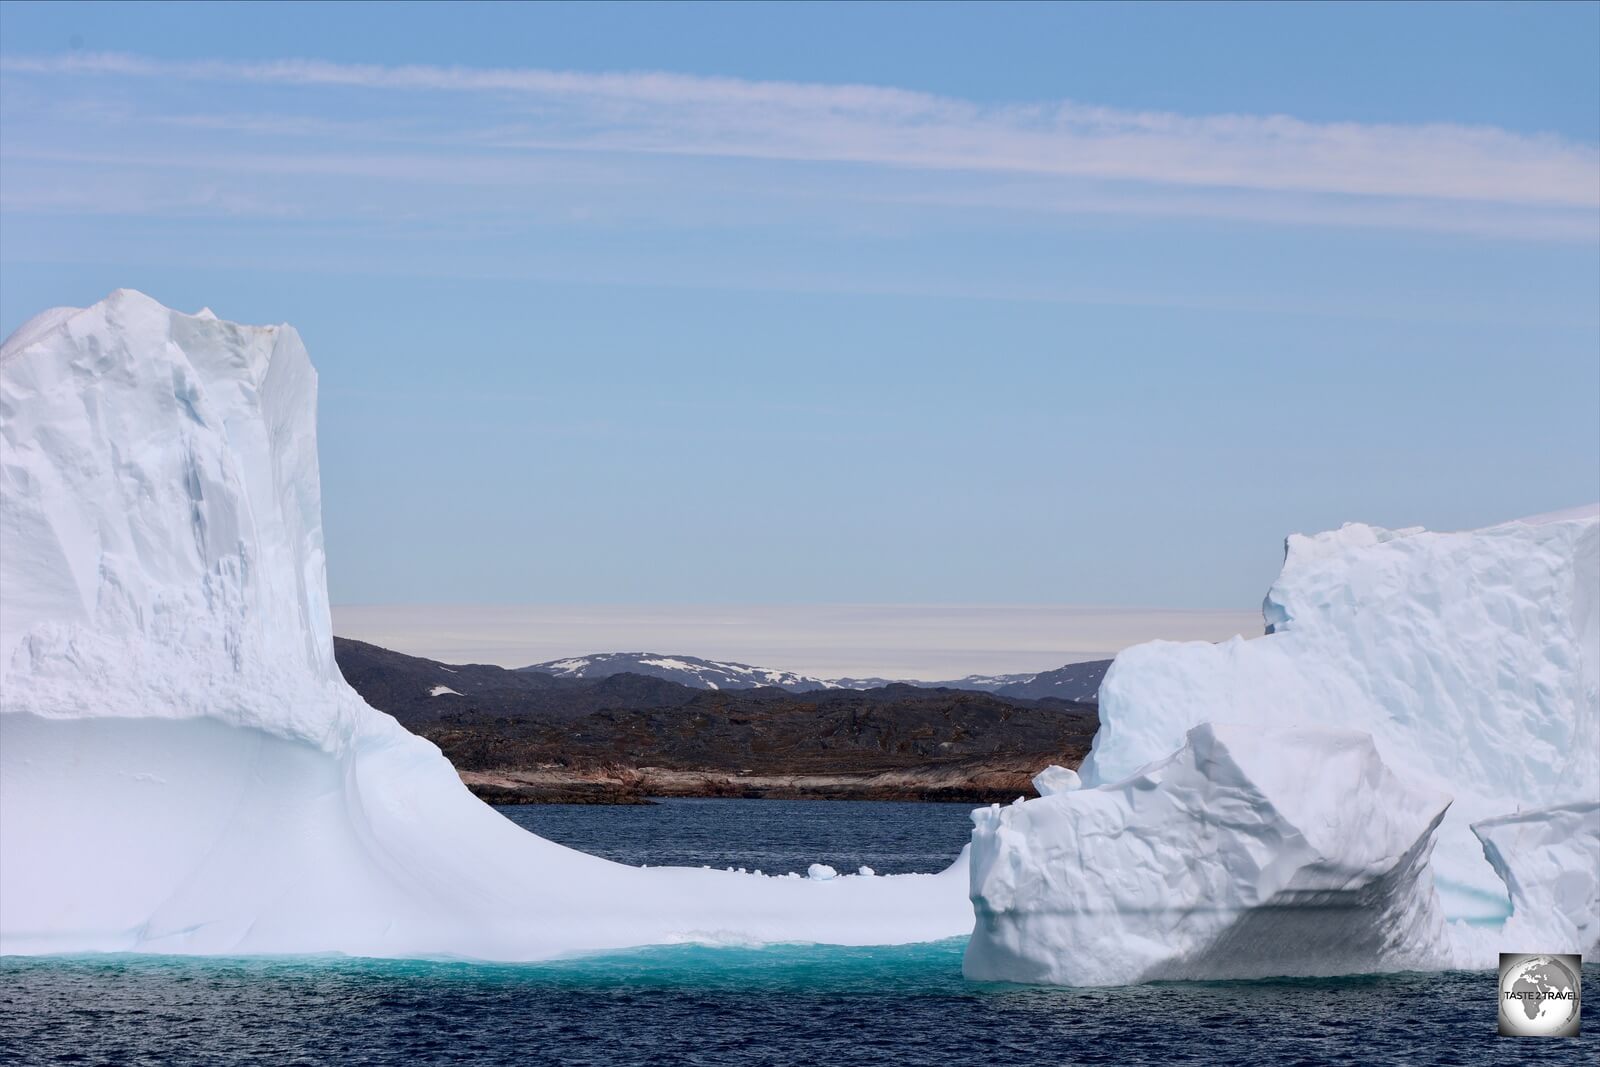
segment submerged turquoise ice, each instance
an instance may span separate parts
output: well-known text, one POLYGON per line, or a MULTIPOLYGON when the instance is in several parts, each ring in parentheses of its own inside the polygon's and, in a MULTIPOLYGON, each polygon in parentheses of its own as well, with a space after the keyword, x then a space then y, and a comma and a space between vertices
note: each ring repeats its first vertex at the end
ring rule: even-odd
MULTIPOLYGON (((590 957, 492 968, 483 976, 506 981, 538 980, 575 989, 622 985, 726 993, 756 991, 845 995, 899 993, 903 995, 947 994, 965 987, 960 965, 967 938, 956 938, 943 941, 899 946, 867 946, 775 945, 739 947, 692 945, 652 947, 590 957)), ((426 964, 464 977, 470 972, 477 981, 476 967, 460 964, 426 964)))
MULTIPOLYGON (((1412 973, 1329 979, 1163 984, 1103 989, 1042 988, 968 982, 960 976, 964 938, 884 949, 779 944, 745 948, 685 945, 632 950, 577 959, 517 964, 342 958, 217 958, 132 955, 0 958, 0 1061, 22 1065, 73 1062, 252 1065, 343 1062, 396 1066, 428 1063, 728 1065, 982 1064, 986 1065, 1219 1063, 1522 1064, 1532 1051, 1549 1064, 1590 1064, 1600 1051, 1600 1025, 1580 1038, 1529 1043, 1495 1037, 1495 978, 1487 972, 1412 973)), ((1585 985, 1600 989, 1600 966, 1584 973, 1585 985)))
POLYGON ((923 995, 952 993, 973 986, 961 977, 961 960, 967 939, 958 938, 903 946, 833 946, 810 944, 780 944, 743 947, 691 944, 649 947, 545 961, 506 963, 442 959, 384 959, 332 956, 195 957, 123 953, 46 957, 0 956, 0 974, 23 984, 65 974, 91 982, 129 980, 151 985, 250 982, 412 983, 531 990, 549 994, 627 988, 721 995, 732 994, 923 995))

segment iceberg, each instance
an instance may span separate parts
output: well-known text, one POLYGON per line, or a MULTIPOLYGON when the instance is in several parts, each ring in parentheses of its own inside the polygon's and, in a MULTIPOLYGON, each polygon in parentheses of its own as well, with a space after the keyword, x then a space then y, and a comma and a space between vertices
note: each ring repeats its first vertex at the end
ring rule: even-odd
POLYGON ((1448 918, 1497 923, 1510 914, 1509 894, 1470 830, 1471 823, 1507 813, 1600 797, 1600 510, 1599 506, 1467 532, 1390 531, 1352 523, 1335 532, 1288 538, 1285 565, 1263 604, 1268 636, 1219 644, 1154 642, 1118 655, 1102 686, 1100 731, 1081 772, 1088 781, 1114 781, 1179 748, 1188 729, 1201 722, 1327 725, 1371 733, 1386 764, 1407 780, 1451 794, 1455 802, 1441 829, 1433 867, 1448 918))
POLYGON ((1600 505, 1458 533, 1348 525, 1335 532, 1288 538, 1283 571, 1265 599, 1266 636, 1217 644, 1152 642, 1118 655, 1101 686, 1100 727, 1077 782, 1047 771, 1037 800, 976 815, 971 868, 978 925, 966 957, 969 975, 1075 984, 1490 965, 1497 951, 1578 952, 1592 948, 1599 923, 1600 826, 1600 505), (1445 798, 1436 820, 1406 797, 1445 798), (1317 935, 1321 922, 1349 941, 1331 945, 1317 935))
POLYGON ((784 878, 699 869, 635 868, 604 861, 528 834, 470 795, 437 749, 362 702, 336 670, 326 588, 315 423, 316 376, 297 332, 179 313, 126 289, 87 309, 53 309, 29 321, 0 347, 0 884, 0 952, 318 953, 523 960, 670 942, 888 944, 960 937, 972 928, 964 853, 942 874, 784 878))
POLYGON ((1448 963, 1443 915, 1427 872, 1435 832, 1451 802, 1446 794, 1412 787, 1384 767, 1369 734, 1330 730, 1268 730, 1207 723, 1191 729, 1181 750, 1117 783, 1048 794, 1037 800, 975 811, 971 875, 977 922, 963 967, 970 978, 1077 985, 1116 985, 1163 979, 1215 979, 1433 968, 1448 963))

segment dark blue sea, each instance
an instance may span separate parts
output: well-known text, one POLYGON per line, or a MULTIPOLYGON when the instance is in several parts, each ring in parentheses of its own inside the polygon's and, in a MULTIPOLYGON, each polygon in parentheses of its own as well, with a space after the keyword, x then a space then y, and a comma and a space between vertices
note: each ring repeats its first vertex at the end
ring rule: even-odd
MULTIPOLYGON (((968 983, 960 977, 961 942, 889 949, 669 947, 547 964, 499 965, 342 959, 207 959, 120 956, 0 959, 0 1064, 257 1064, 872 1065, 1259 1064, 1594 1064, 1600 1061, 1600 1021, 1588 1007, 1581 1039, 1497 1038, 1494 976, 1470 972, 1315 980, 1164 984, 1112 990, 1058 990, 968 983)), ((823 861, 845 871, 866 864, 884 873, 940 869, 957 852, 969 829, 964 805, 735 801, 676 801, 651 807, 546 806, 502 809, 516 823, 624 862, 745 867, 779 873, 823 861)), ((1585 966, 1584 986, 1600 997, 1600 967, 1585 966)))

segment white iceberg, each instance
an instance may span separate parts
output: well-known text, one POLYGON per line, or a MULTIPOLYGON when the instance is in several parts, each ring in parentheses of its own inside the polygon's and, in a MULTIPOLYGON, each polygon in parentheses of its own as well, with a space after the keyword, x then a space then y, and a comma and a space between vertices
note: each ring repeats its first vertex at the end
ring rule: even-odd
POLYGON ((963 965, 971 978, 1078 985, 1111 985, 1163 979, 1215 979, 1433 968, 1449 963, 1444 921, 1427 871, 1434 833, 1450 804, 1447 795, 1412 787, 1386 769, 1368 735, 1349 731, 1272 730, 1205 724, 1192 729, 1179 752, 1118 783, 1056 793, 1023 804, 974 811, 972 890, 978 920, 963 965))
POLYGON ((1369 732, 1390 769, 1420 787, 1445 791, 1455 799, 1441 831, 1432 867, 1449 918, 1498 923, 1510 913, 1508 892, 1472 833, 1469 824, 1515 811, 1600 798, 1600 506, 1468 532, 1390 531, 1354 524, 1331 533, 1289 537, 1283 571, 1265 600, 1268 636, 1219 644, 1154 642, 1118 655, 1101 688, 1101 728, 1081 772, 1088 782, 1114 781, 1177 749, 1188 729, 1201 722, 1325 726, 1369 732))
POLYGON ((244 326, 171 311, 139 293, 121 290, 90 309, 54 309, 28 322, 0 348, 0 893, 0 952, 344 953, 381 956, 450 956, 510 960, 678 941, 882 944, 959 937, 972 927, 964 856, 942 874, 816 880, 613 864, 529 835, 469 795, 436 748, 361 702, 335 669, 325 582, 315 427, 315 373, 293 328, 244 326))
POLYGON ((1119 654, 1101 687, 1100 727, 1076 789, 1061 776, 1042 776, 1041 799, 980 818, 972 855, 973 897, 980 920, 968 957, 971 974, 1091 984, 1166 976, 1212 977, 1391 969, 1424 965, 1489 966, 1496 951, 1578 952, 1593 947, 1597 916, 1595 801, 1600 795, 1600 505, 1462 533, 1394 532, 1357 524, 1314 537, 1289 537, 1284 568, 1264 603, 1268 635, 1218 644, 1153 642, 1119 654), (1370 855, 1382 887, 1371 905, 1324 917, 1353 943, 1345 953, 1312 937, 1317 915, 1284 916, 1296 899, 1263 892, 1260 870, 1302 869, 1304 845, 1281 837, 1281 824, 1294 827, 1336 869, 1370 855), (1214 777, 1234 770, 1195 763, 1195 729, 1206 722, 1234 756, 1254 737, 1248 775, 1273 813, 1269 834, 1255 808, 1237 825, 1214 777), (1382 821, 1385 799, 1401 782, 1405 795, 1449 797, 1429 862, 1382 868, 1422 843, 1415 817, 1401 829, 1382 821), (1335 730, 1370 739, 1371 764, 1361 776, 1286 731, 1335 730), (1449 924, 1422 923, 1392 944, 1392 902, 1433 899, 1449 924), (1350 820, 1351 806, 1371 813, 1372 825, 1350 820), (1198 835, 1190 842, 1172 828, 1192 823, 1198 835), (1174 917, 1186 905, 1217 915, 1174 917), (1106 970, 1108 955, 1129 962, 1106 970))

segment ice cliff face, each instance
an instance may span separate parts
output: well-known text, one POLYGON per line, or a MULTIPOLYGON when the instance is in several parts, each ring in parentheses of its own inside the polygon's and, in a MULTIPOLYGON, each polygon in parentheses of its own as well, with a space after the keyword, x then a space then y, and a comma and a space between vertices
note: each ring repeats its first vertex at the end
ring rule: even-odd
POLYGON ((364 704, 336 671, 326 599, 315 432, 316 376, 292 328, 248 327, 174 312, 137 293, 121 290, 90 309, 54 309, 30 321, 0 347, 0 952, 143 951, 229 953, 311 952, 516 959, 674 941, 889 943, 957 936, 971 928, 964 861, 942 874, 812 881, 695 870, 625 868, 530 836, 470 796, 436 748, 364 704))
POLYGON ((1079 952, 1118 949, 1134 962, 1118 978, 1324 973, 1329 958, 1350 969, 1388 969, 1413 956, 1487 967, 1496 951, 1582 951, 1600 929, 1594 875, 1600 845, 1600 506, 1461 533, 1386 530, 1360 525, 1288 541, 1284 570, 1265 601, 1268 636, 1212 644, 1156 642, 1127 650, 1116 659, 1101 688, 1101 727, 1081 773, 1083 788, 1051 780, 1051 795, 1003 812, 978 813, 973 856, 973 897, 980 919, 968 959, 972 973, 1077 982, 1094 978, 1079 952), (1351 955, 1294 949, 1298 936, 1265 953, 1255 932, 1296 900, 1263 893, 1262 870, 1303 869, 1296 834, 1337 867, 1367 856, 1384 887, 1364 909, 1374 931, 1390 930, 1386 899, 1423 900, 1436 891, 1448 928, 1431 947, 1422 933, 1404 938, 1405 950, 1351 955), (1246 768, 1255 784, 1273 759, 1290 775, 1247 803, 1218 792, 1217 773, 1232 782, 1233 769, 1195 754, 1196 728, 1205 723, 1237 754, 1242 737, 1267 745, 1246 768), (1400 828, 1350 819, 1347 807, 1397 787, 1451 800, 1441 822, 1413 819, 1400 828), (1205 890, 1182 883, 1173 903, 1220 907, 1227 931, 1195 933, 1194 920, 1153 906, 1174 883, 1167 866, 1212 877, 1205 890), (1370 739, 1370 751, 1358 769, 1309 744, 1278 739, 1284 730, 1340 730, 1370 739), (1432 862, 1382 871, 1381 856, 1424 855, 1432 837, 1432 862), (1151 843, 1143 862, 1123 833, 1151 843), (1192 845, 1170 831, 1190 824, 1196 833, 1192 845), (1194 768, 1176 785, 1172 762, 1194 768), (1121 940, 1085 933, 1122 927, 1121 940))
POLYGON ((322 548, 315 426, 316 378, 300 339, 290 327, 249 328, 169 311, 139 294, 122 291, 89 310, 53 309, 27 323, 0 351, 0 418, 3 422, 0 582, 0 675, 7 711, 58 717, 204 716, 288 734, 336 750, 355 734, 364 709, 342 684, 333 661, 322 548))

